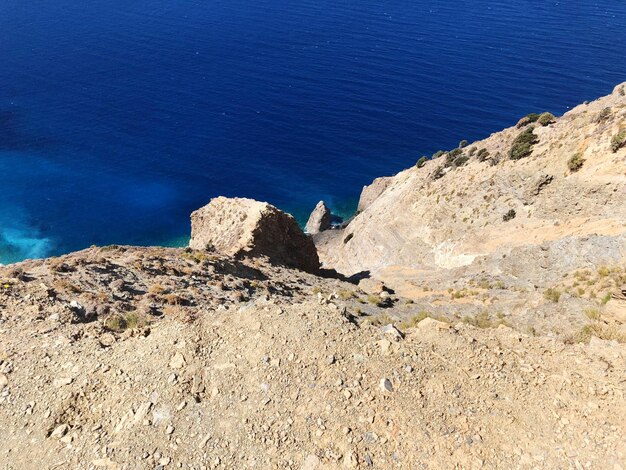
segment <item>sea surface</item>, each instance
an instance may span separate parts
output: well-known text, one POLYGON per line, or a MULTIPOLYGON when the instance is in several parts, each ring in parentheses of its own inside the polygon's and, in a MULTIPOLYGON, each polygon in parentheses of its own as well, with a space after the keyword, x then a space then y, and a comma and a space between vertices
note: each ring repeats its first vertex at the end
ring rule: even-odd
POLYGON ((377 0, 201 0, 0 0, 0 263, 62 253, 96 244, 180 244, 189 236, 189 213, 218 195, 250 197, 268 201, 295 215, 302 224, 320 198, 345 217, 354 210, 361 188, 377 176, 392 174, 413 164, 423 154, 455 147, 461 139, 476 140, 513 123, 528 112, 549 110, 559 115, 578 103, 609 93, 618 82, 626 81, 626 1, 467 0, 377 0))

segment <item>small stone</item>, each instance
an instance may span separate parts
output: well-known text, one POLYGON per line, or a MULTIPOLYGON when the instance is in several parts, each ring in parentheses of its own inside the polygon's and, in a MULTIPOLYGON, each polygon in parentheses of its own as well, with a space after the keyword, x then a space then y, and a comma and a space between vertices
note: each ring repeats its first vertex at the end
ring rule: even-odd
POLYGON ((334 364, 335 360, 336 360, 334 355, 329 355, 328 357, 327 355, 326 362, 329 366, 330 365, 334 364))
POLYGON ((345 390, 344 389, 343 394, 346 399, 350 399, 352 395, 352 394, 349 390, 345 390))
POLYGON ((382 392, 393 392, 393 388, 392 384, 390 380, 386 378, 382 378, 379 385, 382 392))
POLYGON ((313 454, 309 454, 305 459, 301 468, 301 470, 313 470, 318 469, 321 463, 320 459, 315 455, 313 454))
POLYGON ((64 378, 53 379, 53 386, 57 388, 67 385, 71 384, 73 380, 72 378, 68 377, 64 378))
POLYGON ((116 341, 116 340, 115 336, 110 333, 105 333, 99 337, 99 342, 102 347, 109 347, 113 345, 116 341))
POLYGON ((405 335, 397 329, 393 324, 388 324, 386 325, 381 327, 381 332, 384 334, 396 339, 402 339, 405 335))
POLYGON ((8 384, 8 379, 5 374, 0 374, 0 391, 2 391, 8 384))
POLYGON ((185 364, 185 359, 182 353, 178 352, 171 358, 171 359, 169 364, 171 368, 175 369, 179 369, 183 367, 185 364))
POLYGON ((171 426, 171 425, 166 428, 166 434, 170 435, 173 434, 174 430, 175 430, 174 426, 171 426))
POLYGON ((62 425, 57 426, 53 431, 50 436, 50 438, 57 439, 61 439, 68 432, 69 428, 70 427, 66 424, 62 424, 62 425))

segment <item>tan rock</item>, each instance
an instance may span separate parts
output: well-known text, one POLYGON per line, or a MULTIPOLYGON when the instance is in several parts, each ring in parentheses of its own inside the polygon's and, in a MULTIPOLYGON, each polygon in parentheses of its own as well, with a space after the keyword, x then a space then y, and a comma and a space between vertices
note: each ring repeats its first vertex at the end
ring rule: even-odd
POLYGON ((194 212, 191 217, 192 229, 189 247, 200 250, 213 249, 228 255, 238 257, 247 257, 266 256, 274 263, 304 270, 310 272, 316 272, 319 268, 319 260, 315 246, 310 238, 304 234, 292 216, 281 211, 270 204, 243 198, 230 198, 218 197, 202 208, 194 212))
POLYGON ((329 228, 330 228, 332 217, 330 209, 326 205, 324 201, 320 201, 310 215, 305 229, 307 233, 312 234, 316 234, 329 228))
POLYGON ((379 177, 374 180, 370 185, 364 186, 362 191, 360 197, 357 210, 361 212, 367 208, 370 205, 388 188, 392 181, 393 177, 379 177))

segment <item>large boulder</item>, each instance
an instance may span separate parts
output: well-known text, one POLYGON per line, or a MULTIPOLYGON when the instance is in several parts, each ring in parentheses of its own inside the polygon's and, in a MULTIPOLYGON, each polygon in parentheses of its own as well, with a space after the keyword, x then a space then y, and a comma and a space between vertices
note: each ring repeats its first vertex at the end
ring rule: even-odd
POLYGON ((231 256, 242 257, 266 256, 274 263, 311 272, 317 272, 319 268, 319 258, 313 241, 302 231, 293 217, 266 203, 244 198, 231 198, 219 197, 211 200, 209 204, 191 214, 192 231, 189 246, 194 249, 212 249, 231 256))
POLYGON ((309 218, 305 228, 306 232, 310 234, 316 234, 329 228, 331 224, 332 216, 330 209, 326 205, 324 201, 320 201, 316 206, 309 218))

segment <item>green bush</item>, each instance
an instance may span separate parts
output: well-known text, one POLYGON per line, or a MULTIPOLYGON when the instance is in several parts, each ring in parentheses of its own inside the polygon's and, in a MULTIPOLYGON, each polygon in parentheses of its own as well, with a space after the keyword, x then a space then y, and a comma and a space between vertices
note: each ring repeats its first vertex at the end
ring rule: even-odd
POLYGON ((585 159, 582 158, 582 153, 578 152, 569 159, 567 163, 568 167, 571 172, 576 172, 581 169, 585 160, 585 159))
POLYGON ((459 144, 459 148, 463 148, 467 146, 468 145, 468 141, 464 139, 465 140, 461 140, 459 144))
POLYGON ((490 155, 486 148, 482 148, 478 151, 477 156, 477 157, 480 162, 484 162, 489 156, 490 155))
POLYGON ((441 150, 438 151, 432 155, 431 159, 436 159, 442 156, 445 152, 441 150))
POLYGON ((544 292, 544 298, 555 303, 558 303, 559 299, 560 299, 561 293, 558 289, 551 288, 547 288, 544 292))
POLYGON ((615 153, 619 150, 619 149, 625 145, 626 145, 626 129, 623 129, 616 135, 612 138, 611 143, 611 148, 614 154, 615 153))
POLYGON ((424 166, 428 159, 426 156, 423 156, 417 161, 416 166, 417 168, 421 168, 424 166))
POLYGON ((528 156, 532 153, 532 146, 538 142, 538 138, 533 132, 534 128, 530 127, 525 130, 519 134, 513 142, 511 148, 509 152, 509 158, 513 160, 517 160, 524 158, 528 156))
POLYGON ((536 113, 530 113, 524 117, 519 120, 516 127, 521 128, 525 126, 535 122, 539 119, 540 115, 536 113))
POLYGON ((462 155, 458 157, 452 162, 452 166, 455 167, 459 167, 464 165, 469 161, 469 157, 467 156, 462 155))
POLYGON ((537 120, 538 124, 542 126, 547 126, 552 123, 556 122, 556 117, 552 114, 548 112, 545 112, 541 114, 537 120))
POLYGON ((472 147, 468 150, 468 154, 470 157, 474 155, 477 149, 476 147, 472 147))

